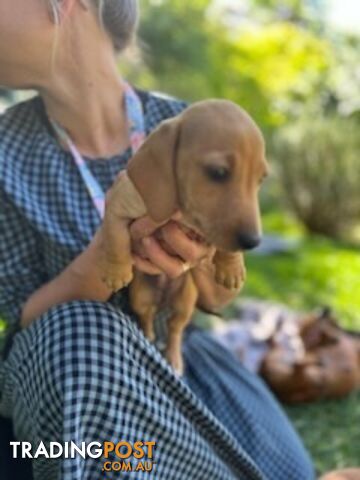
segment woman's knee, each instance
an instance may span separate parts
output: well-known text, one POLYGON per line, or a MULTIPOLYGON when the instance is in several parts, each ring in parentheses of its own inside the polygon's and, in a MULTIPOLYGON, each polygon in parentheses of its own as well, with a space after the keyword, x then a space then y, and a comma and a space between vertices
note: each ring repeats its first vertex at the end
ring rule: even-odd
POLYGON ((29 328, 29 332, 23 332, 27 337, 29 345, 29 355, 26 359, 28 373, 32 376, 41 372, 46 384, 50 384, 63 391, 67 383, 74 379, 80 383, 85 382, 92 376, 94 382, 100 369, 105 370, 104 366, 118 364, 124 355, 124 349, 129 349, 133 341, 140 333, 136 325, 131 318, 116 309, 110 304, 87 301, 77 301, 58 305, 52 308, 36 320, 29 328))
POLYGON ((120 310, 115 308, 112 304, 92 301, 74 301, 54 306, 36 320, 33 325, 33 332, 34 340, 38 342, 41 341, 52 346, 65 347, 79 343, 78 347, 89 347, 94 346, 98 342, 104 342, 111 339, 112 343, 116 342, 117 338, 129 330, 136 331, 137 327, 135 321, 120 310))
POLYGON ((26 410, 36 425, 36 429, 41 429, 46 423, 55 425, 51 432, 58 430, 64 412, 76 401, 86 411, 101 397, 111 399, 115 388, 120 388, 134 377, 140 366, 146 363, 144 351, 149 348, 146 340, 132 318, 116 309, 110 304, 84 301, 76 301, 54 307, 37 319, 31 326, 17 334, 7 360, 7 370, 12 383, 13 412, 26 410))

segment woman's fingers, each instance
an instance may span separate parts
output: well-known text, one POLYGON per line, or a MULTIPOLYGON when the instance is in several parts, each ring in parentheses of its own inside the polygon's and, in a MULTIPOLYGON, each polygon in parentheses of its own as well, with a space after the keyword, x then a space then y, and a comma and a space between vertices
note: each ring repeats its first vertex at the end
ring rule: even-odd
POLYGON ((176 278, 184 273, 189 269, 191 265, 187 262, 185 262, 178 258, 170 255, 163 249, 157 240, 153 237, 147 237, 143 239, 143 245, 146 252, 147 259, 151 262, 151 264, 157 267, 170 278, 176 278))
POLYGON ((133 222, 130 226, 130 234, 133 241, 137 241, 143 238, 152 235, 162 224, 155 223, 149 216, 145 216, 140 218, 133 222))
POLYGON ((158 275, 163 273, 162 271, 148 260, 141 257, 137 255, 133 255, 134 264, 137 269, 142 272, 151 275, 158 275))
POLYGON ((195 241, 189 238, 174 221, 168 223, 161 228, 162 237, 165 241, 176 253, 183 260, 191 264, 196 264, 208 254, 209 248, 206 244, 195 241))
POLYGON ((181 213, 177 212, 173 215, 171 220, 161 224, 154 222, 150 217, 145 216, 135 221, 130 227, 135 265, 139 270, 149 274, 156 275, 160 273, 164 273, 171 278, 175 278, 181 275, 209 255, 209 247, 205 244, 194 240, 188 237, 186 233, 180 227, 177 222, 181 220, 181 213), (166 245, 170 247, 166 252, 166 245))
MULTIPOLYGON (((167 223, 168 219, 164 222, 160 223, 155 222, 148 216, 144 216, 134 221, 130 226, 130 233, 131 237, 134 241, 139 240, 145 237, 152 235, 158 228, 167 223)), ((170 219, 177 220, 181 220, 181 212, 177 211, 170 219)))

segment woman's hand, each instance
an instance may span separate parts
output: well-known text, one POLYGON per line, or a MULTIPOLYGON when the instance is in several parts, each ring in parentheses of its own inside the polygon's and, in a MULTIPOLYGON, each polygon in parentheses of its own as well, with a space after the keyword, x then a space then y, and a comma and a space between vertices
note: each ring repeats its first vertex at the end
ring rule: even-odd
POLYGON ((171 278, 177 278, 190 268, 193 268, 192 275, 199 292, 198 305, 205 310, 214 311, 224 306, 234 299, 241 289, 242 285, 236 290, 230 290, 217 284, 215 280, 215 267, 212 260, 216 250, 215 247, 190 239, 177 222, 181 220, 181 216, 178 212, 164 225, 160 226, 156 224, 148 217, 144 217, 134 222, 129 229, 133 242, 133 257, 136 268, 146 273, 156 275, 163 272, 171 278), (166 242, 165 249, 162 242, 166 242))
MULTIPOLYGON (((214 266, 211 261, 215 252, 215 248, 191 239, 184 233, 176 222, 182 218, 178 213, 170 221, 160 227, 147 217, 138 220, 133 223, 130 230, 133 241, 134 260, 136 268, 146 273, 153 274, 165 273, 171 278, 177 278, 190 268, 194 267, 193 276, 199 291, 199 304, 204 308, 212 310, 227 303, 235 296, 236 292, 231 292, 216 284, 214 277, 214 266)), ((21 327, 26 327, 36 318, 54 305, 74 300, 89 300, 106 302, 113 293, 103 282, 98 259, 102 255, 103 245, 102 231, 101 227, 96 233, 89 246, 64 269, 59 275, 32 294, 24 305, 21 317, 21 327)))
POLYGON ((137 220, 131 225, 130 230, 131 237, 133 241, 133 257, 136 268, 141 271, 148 274, 155 275, 162 273, 173 279, 180 276, 191 268, 198 265, 202 261, 206 259, 210 259, 214 253, 214 248, 207 245, 206 243, 191 239, 181 228, 177 222, 181 219, 181 215, 178 211, 166 224, 160 226, 154 222, 147 216, 137 220))

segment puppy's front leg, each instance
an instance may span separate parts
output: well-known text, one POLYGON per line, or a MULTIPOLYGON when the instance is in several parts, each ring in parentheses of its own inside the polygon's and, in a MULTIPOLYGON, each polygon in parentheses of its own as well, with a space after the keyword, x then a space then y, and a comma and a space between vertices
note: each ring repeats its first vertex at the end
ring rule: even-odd
POLYGON ((126 173, 123 173, 116 181, 107 194, 105 214, 102 228, 103 234, 103 278, 107 286, 116 292, 130 283, 133 277, 133 263, 131 253, 131 242, 129 230, 129 225, 131 220, 142 216, 146 214, 146 208, 140 196, 126 173))
POLYGON ((149 276, 135 269, 134 278, 129 289, 129 294, 130 304, 133 310, 139 318, 140 325, 146 337, 151 341, 155 341, 154 322, 155 316, 158 310, 157 297, 158 285, 156 277, 149 276))
POLYGON ((183 359, 181 350, 183 334, 185 328, 190 322, 195 308, 198 295, 198 291, 192 276, 191 272, 187 272, 184 277, 177 280, 183 282, 182 286, 175 297, 172 306, 172 314, 168 320, 168 336, 166 352, 166 357, 177 373, 177 374, 182 375, 183 371, 183 359))
POLYGON ((238 290, 246 280, 246 271, 243 254, 242 252, 229 252, 217 250, 213 260, 215 267, 215 279, 218 284, 230 290, 238 290))

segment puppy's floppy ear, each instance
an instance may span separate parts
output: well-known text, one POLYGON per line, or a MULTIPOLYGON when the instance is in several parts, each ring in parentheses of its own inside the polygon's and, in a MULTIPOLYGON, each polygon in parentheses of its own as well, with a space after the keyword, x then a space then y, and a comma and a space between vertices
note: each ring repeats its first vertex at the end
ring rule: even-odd
POLYGON ((144 201, 149 216, 156 222, 164 222, 174 213, 177 207, 177 192, 175 166, 175 162, 180 132, 180 120, 177 118, 162 122, 158 128, 153 131, 138 151, 130 161, 127 170, 129 176, 144 201))

